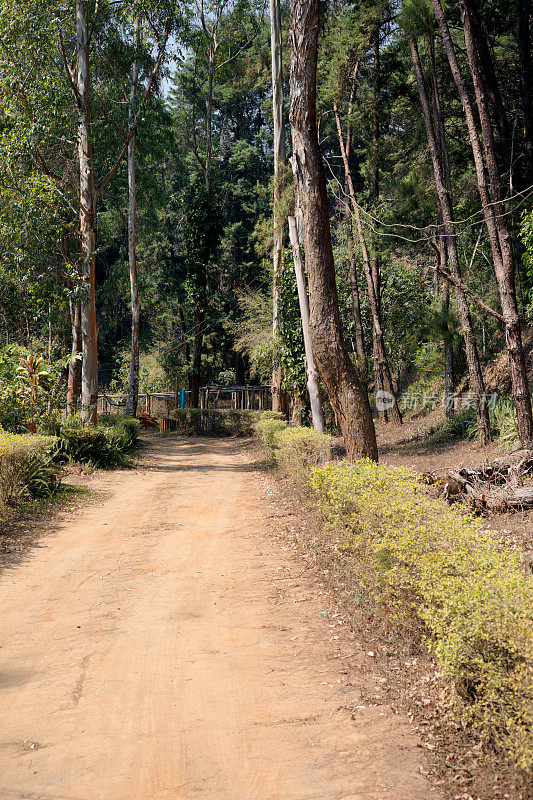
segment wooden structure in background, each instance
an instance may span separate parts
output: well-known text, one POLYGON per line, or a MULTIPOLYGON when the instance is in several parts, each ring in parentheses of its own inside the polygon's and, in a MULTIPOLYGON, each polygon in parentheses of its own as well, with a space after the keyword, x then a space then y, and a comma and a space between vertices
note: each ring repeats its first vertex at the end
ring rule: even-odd
MULTIPOLYGON (((215 384, 201 387, 199 395, 199 408, 204 409, 210 408, 214 409, 221 408, 252 410, 270 410, 272 406, 272 391, 270 386, 220 386, 215 384)), ((177 388, 174 392, 139 394, 138 411, 157 418, 167 418, 172 410, 179 407, 182 392, 177 388)), ((98 399, 98 414, 108 414, 123 413, 128 399, 127 394, 109 394, 101 393, 98 399)), ((187 389, 183 394, 184 408, 190 408, 190 393, 187 389)))

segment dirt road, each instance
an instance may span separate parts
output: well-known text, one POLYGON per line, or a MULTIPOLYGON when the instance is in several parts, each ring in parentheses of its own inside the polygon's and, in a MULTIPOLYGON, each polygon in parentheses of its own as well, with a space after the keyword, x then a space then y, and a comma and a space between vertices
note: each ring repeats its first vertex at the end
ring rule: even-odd
POLYGON ((421 771, 422 753, 405 719, 383 706, 368 707, 356 677, 372 671, 372 659, 359 651, 356 638, 325 614, 326 602, 312 577, 301 576, 301 564, 267 534, 269 508, 262 479, 244 445, 220 441, 164 439, 155 445, 145 468, 97 475, 90 486, 102 492, 97 500, 80 509, 63 513, 23 559, 0 573, 0 800, 162 800, 168 798, 212 800, 420 800, 435 797, 421 771), (351 673, 338 653, 349 654, 357 668, 351 673))

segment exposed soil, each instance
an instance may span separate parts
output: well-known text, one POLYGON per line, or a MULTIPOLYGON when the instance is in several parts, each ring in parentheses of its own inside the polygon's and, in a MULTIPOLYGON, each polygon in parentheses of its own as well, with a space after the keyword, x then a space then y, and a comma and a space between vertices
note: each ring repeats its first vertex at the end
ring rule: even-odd
POLYGON ((22 551, 4 554, 4 568, 0 576, 1 640, 0 663, 0 797, 39 800, 151 800, 169 798, 218 800, 426 800, 441 793, 429 780, 427 753, 408 716, 387 704, 372 704, 367 698, 380 687, 373 651, 329 608, 327 590, 320 586, 312 569, 294 556, 291 544, 271 536, 278 524, 276 506, 269 503, 268 484, 245 444, 225 441, 152 438, 147 462, 140 468, 78 478, 97 492, 92 505, 64 512, 22 551))

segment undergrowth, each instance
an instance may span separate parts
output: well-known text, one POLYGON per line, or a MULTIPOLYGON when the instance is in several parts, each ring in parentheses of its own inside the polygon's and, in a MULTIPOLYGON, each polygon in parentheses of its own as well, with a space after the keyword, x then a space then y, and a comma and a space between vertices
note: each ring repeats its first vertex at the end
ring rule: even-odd
POLYGON ((392 610, 398 621, 411 617, 418 620, 421 635, 454 689, 454 712, 463 724, 471 726, 497 748, 505 750, 517 767, 531 772, 533 763, 533 580, 524 570, 522 552, 504 546, 483 529, 483 521, 465 509, 428 496, 412 471, 367 461, 323 463, 329 438, 308 429, 281 429, 268 419, 257 425, 257 433, 286 472, 305 490, 314 508, 321 513, 341 560, 357 566, 357 575, 374 605, 392 610))
MULTIPOLYGON (((494 405, 489 408, 489 413, 492 435, 497 442, 501 450, 509 451, 518 448, 520 444, 517 431, 516 413, 513 401, 506 397, 499 397, 494 405)), ((469 408, 454 415, 451 419, 447 419, 441 423, 431 426, 426 432, 426 437, 434 444, 443 444, 453 440, 477 439, 477 429, 476 412, 474 408, 469 408)))

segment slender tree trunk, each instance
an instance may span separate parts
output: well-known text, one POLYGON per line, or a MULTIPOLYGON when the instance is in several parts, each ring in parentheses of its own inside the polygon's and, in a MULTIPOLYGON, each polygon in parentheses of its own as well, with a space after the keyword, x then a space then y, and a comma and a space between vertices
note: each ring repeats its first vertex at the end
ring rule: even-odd
POLYGON ((517 0, 517 14, 518 24, 517 35, 520 61, 522 110, 524 122, 524 137, 527 158, 526 179, 529 185, 533 172, 533 92, 531 84, 532 79, 531 64, 531 46, 530 15, 531 5, 530 0, 517 0))
POLYGON ((352 228, 352 218, 349 203, 345 202, 345 215, 347 243, 347 248, 349 271, 349 276, 353 315, 355 326, 355 340, 357 356, 361 366, 366 365, 366 355, 364 337, 364 331, 362 321, 359 290, 357 272, 357 266, 354 242, 352 228))
POLYGON ((210 45, 208 68, 208 89, 206 101, 206 150, 205 173, 205 182, 207 197, 211 198, 211 175, 212 153, 212 117, 213 93, 215 58, 214 44, 210 45))
MULTIPOLYGON (((372 207, 376 206, 379 196, 379 180, 380 112, 380 47, 379 42, 380 28, 379 21, 373 39, 374 64, 373 87, 374 96, 373 101, 373 125, 371 170, 370 175, 371 203, 372 207)), ((379 258, 374 239, 371 256, 371 271, 374 288, 376 314, 379 319, 381 330, 381 282, 379 258)), ((378 336, 373 336, 373 358, 376 389, 376 397, 385 389, 382 364, 384 353, 384 348, 378 336)), ((383 421, 388 421, 388 411, 380 404, 378 411, 379 418, 383 421)))
POLYGON ((72 338, 71 349, 71 358, 69 362, 68 373, 67 406, 67 414, 74 414, 77 410, 77 403, 80 386, 81 376, 81 362, 80 358, 81 348, 81 318, 80 302, 69 301, 69 306, 71 321, 72 338))
MULTIPOLYGON (((449 335, 445 335, 444 340, 444 367, 445 389, 445 414, 447 419, 453 419, 455 412, 455 402, 454 404, 455 392, 454 363, 453 346, 452 338, 449 335)), ((449 287, 445 283, 442 293, 442 309, 445 314, 449 309, 449 287)))
POLYGON ((307 386, 310 400, 311 412, 313 426, 319 433, 325 433, 325 427, 320 392, 319 376, 312 347, 309 320, 309 306, 305 276, 305 271, 300 248, 300 244, 295 217, 291 215, 288 219, 290 240, 296 277, 304 343, 306 366, 307 386))
MULTIPOLYGON (((349 269, 349 277, 353 312, 355 327, 355 340, 357 356, 361 366, 366 368, 366 353, 360 303, 360 298, 358 282, 356 254, 353 235, 351 210, 350 203, 344 201, 344 215, 346 226, 347 250, 349 269)), ((348 107, 345 144, 348 162, 350 158, 351 144, 351 120, 359 70, 359 61, 356 61, 352 76, 352 81, 348 107)), ((347 177, 345 174, 345 195, 349 194, 347 177)))
POLYGON ((339 310, 325 177, 318 139, 316 120, 316 91, 317 41, 319 25, 319 0, 292 0, 290 37, 291 51, 291 94, 290 113, 295 169, 304 225, 304 248, 309 279, 310 325, 313 351, 324 383, 341 429, 349 458, 368 457, 377 460, 377 448, 374 425, 367 393, 356 373, 344 340, 339 310))
MULTIPOLYGON (((140 317, 141 311, 139 299, 136 250, 136 133, 135 132, 128 143, 128 255, 132 314, 131 329, 131 361, 128 398, 125 410, 126 414, 135 417, 137 412, 139 389, 139 377, 140 373, 139 352, 140 317)), ((137 59, 133 63, 129 115, 130 123, 135 114, 134 106, 139 74, 139 63, 137 59)), ((140 45, 140 20, 136 17, 134 39, 136 50, 140 45)))
POLYGON ((489 238, 500 297, 510 369, 513 399, 516 407, 518 434, 523 447, 533 446, 533 420, 529 387, 516 298, 514 257, 503 204, 501 200, 501 182, 496 162, 492 130, 480 80, 479 66, 476 54, 467 10, 462 6, 466 48, 475 89, 477 106, 483 133, 483 141, 489 175, 491 179, 494 203, 492 203, 486 180, 482 148, 476 125, 473 107, 457 59, 453 42, 440 0, 432 0, 433 6, 452 73, 465 114, 474 158, 478 187, 489 238))
POLYGON ((190 384, 191 394, 191 408, 199 408, 199 402, 201 379, 202 349, 204 336, 203 327, 205 317, 204 310, 204 304, 202 303, 197 305, 194 318, 194 336, 192 360, 192 367, 190 384))
MULTIPOLYGON (((273 336, 275 341, 279 335, 279 316, 280 283, 284 246, 284 228, 285 220, 281 218, 279 207, 283 190, 283 183, 282 178, 286 161, 286 153, 284 123, 282 36, 280 5, 279 0, 270 0, 271 51, 274 140, 274 185, 273 208, 273 336)), ((272 409, 279 412, 283 410, 282 374, 281 365, 274 363, 271 383, 272 389, 272 409)))
MULTIPOLYGON (((442 168, 444 184, 449 195, 453 208, 451 178, 445 134, 444 121, 440 100, 440 96, 437 77, 434 42, 434 38, 431 34, 428 38, 429 44, 430 76, 431 88, 433 128, 439 152, 439 162, 442 168)), ((447 419, 452 419, 455 413, 455 384, 453 342, 448 330, 444 337, 444 351, 445 413, 447 419)), ((440 255, 439 260, 442 265, 447 265, 448 261, 446 240, 442 232, 442 216, 437 198, 439 224, 440 228, 438 247, 440 255)), ((448 282, 444 281, 442 292, 442 312, 448 316, 450 293, 448 282)), ((439 279, 438 270, 435 270, 436 287, 438 291, 439 279)))
MULTIPOLYGON (((431 109, 425 83, 417 44, 413 38, 409 38, 410 50, 425 124, 428 143, 435 181, 438 202, 450 272, 454 277, 461 278, 460 268, 453 214, 453 203, 450 190, 443 172, 442 164, 447 161, 445 141, 443 144, 445 149, 441 153, 433 122, 431 109)), ((490 441, 490 425, 488 409, 486 401, 483 377, 469 308, 464 292, 456 286, 455 291, 455 300, 464 340, 469 374, 470 387, 475 396, 479 441, 484 444, 490 441)), ((437 257, 441 257, 437 247, 437 257)))
POLYGON ((393 420, 401 425, 402 417, 396 399, 385 347, 374 277, 370 258, 362 226, 344 141, 339 113, 336 104, 334 104, 334 111, 341 153, 348 185, 350 199, 361 251, 373 324, 373 349, 375 357, 376 373, 379 377, 379 382, 377 381, 376 391, 378 411, 387 411, 393 420), (377 394, 384 391, 387 395, 377 394))
POLYGON ((82 413, 85 421, 97 423, 98 377, 97 333, 95 298, 96 198, 93 167, 91 116, 91 95, 89 61, 89 35, 88 0, 76 0, 77 60, 77 87, 80 104, 78 130, 78 149, 80 192, 80 233, 81 269, 87 292, 81 303, 82 351, 83 355, 81 380, 82 386, 82 413))

